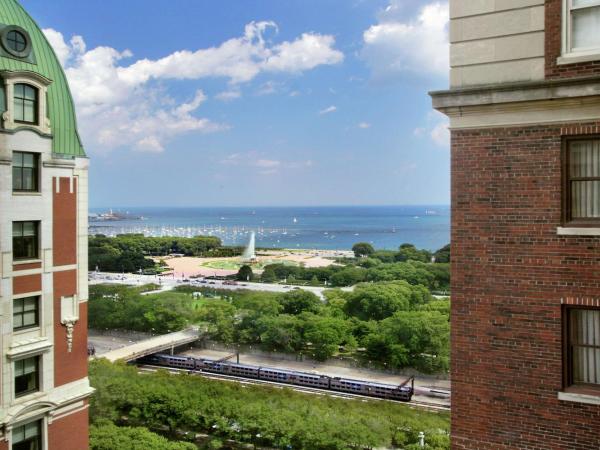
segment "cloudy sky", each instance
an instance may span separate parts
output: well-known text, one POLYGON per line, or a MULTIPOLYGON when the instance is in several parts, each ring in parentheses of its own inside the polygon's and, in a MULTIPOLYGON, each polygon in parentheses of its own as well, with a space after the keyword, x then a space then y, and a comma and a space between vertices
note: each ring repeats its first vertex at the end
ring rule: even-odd
POLYGON ((23 5, 41 25, 64 65, 76 103, 80 130, 91 164, 90 199, 93 207, 142 206, 444 204, 449 202, 449 138, 445 118, 432 111, 428 90, 447 88, 448 45, 447 40, 448 2, 419 0, 123 0, 22 0, 23 5))

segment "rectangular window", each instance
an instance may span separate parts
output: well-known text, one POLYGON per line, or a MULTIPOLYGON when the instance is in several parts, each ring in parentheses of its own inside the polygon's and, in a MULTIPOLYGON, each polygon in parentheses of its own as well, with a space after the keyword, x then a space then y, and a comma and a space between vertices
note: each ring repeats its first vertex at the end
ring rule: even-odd
POLYGON ((26 222, 13 222, 13 257, 15 260, 24 259, 37 259, 39 254, 38 245, 38 238, 39 222, 28 221, 26 222))
POLYGON ((39 299, 38 295, 33 297, 22 298, 13 300, 13 330, 19 330, 34 327, 39 325, 39 299))
POLYGON ((567 345, 568 385, 591 386, 600 387, 600 309, 591 309, 569 308, 567 312, 567 345))
POLYGON ((39 188, 38 177, 39 159, 39 155, 34 153, 17 152, 13 152, 12 170, 13 176, 13 191, 22 192, 37 192, 39 188))
POLYGON ((13 93, 14 97, 14 119, 16 123, 33 124, 37 123, 38 94, 38 90, 34 87, 27 84, 21 84, 15 84, 13 93))
POLYGON ((564 0, 565 4, 563 23, 564 42, 563 47, 563 53, 580 53, 580 54, 600 52, 600 17, 600 0, 564 0))
POLYGON ((39 421, 32 422, 19 427, 15 427, 12 432, 12 450, 42 450, 42 420, 37 420, 39 421))
POLYGON ((598 226, 600 222, 600 139, 572 140, 567 142, 567 146, 565 159, 566 165, 565 169, 566 175, 565 194, 565 216, 566 222, 571 222, 598 226))
POLYGON ((33 357, 17 361, 15 361, 15 397, 20 397, 39 390, 39 356, 33 357))

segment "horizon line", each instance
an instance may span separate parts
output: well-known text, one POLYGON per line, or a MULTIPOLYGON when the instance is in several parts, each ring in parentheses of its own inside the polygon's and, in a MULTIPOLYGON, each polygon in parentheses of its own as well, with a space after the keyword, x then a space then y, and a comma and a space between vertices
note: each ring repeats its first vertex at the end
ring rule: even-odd
POLYGON ((362 208, 367 207, 450 207, 450 204, 434 203, 424 203, 422 204, 337 204, 311 205, 174 205, 146 205, 140 206, 128 205, 106 206, 90 206, 91 209, 99 209, 134 208, 167 208, 176 209, 199 208, 237 208, 241 209, 266 208, 329 208, 352 207, 362 208))

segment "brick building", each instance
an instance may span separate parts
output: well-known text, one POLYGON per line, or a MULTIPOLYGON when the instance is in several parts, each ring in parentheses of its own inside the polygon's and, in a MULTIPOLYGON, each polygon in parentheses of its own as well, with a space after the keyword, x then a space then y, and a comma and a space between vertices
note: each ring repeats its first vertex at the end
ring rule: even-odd
POLYGON ((88 448, 88 398, 91 393, 87 373, 87 161, 77 133, 74 108, 65 76, 54 53, 41 31, 16 0, 0 0, 0 337, 0 450, 82 450, 88 448))
POLYGON ((451 89, 432 93, 434 107, 449 116, 452 140, 452 449, 600 449, 600 0, 450 0, 451 89))

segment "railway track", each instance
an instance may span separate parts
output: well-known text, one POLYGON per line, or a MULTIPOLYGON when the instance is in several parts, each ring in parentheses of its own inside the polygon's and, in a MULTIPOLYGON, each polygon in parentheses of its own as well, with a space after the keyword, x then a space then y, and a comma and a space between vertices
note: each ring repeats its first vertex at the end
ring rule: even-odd
MULTIPOLYGON (((200 371, 192 371, 193 375, 201 376, 205 378, 223 381, 235 382, 250 385, 265 385, 291 389, 295 391, 317 395, 324 395, 336 398, 349 399, 367 401, 385 401, 404 404, 410 407, 440 412, 450 410, 450 406, 433 402, 428 402, 414 399, 409 402, 387 399, 356 394, 302 386, 265 380, 256 379, 230 375, 212 373, 200 371)), ((154 372, 158 370, 166 370, 172 373, 190 373, 190 370, 143 364, 137 366, 141 372, 154 372)))

